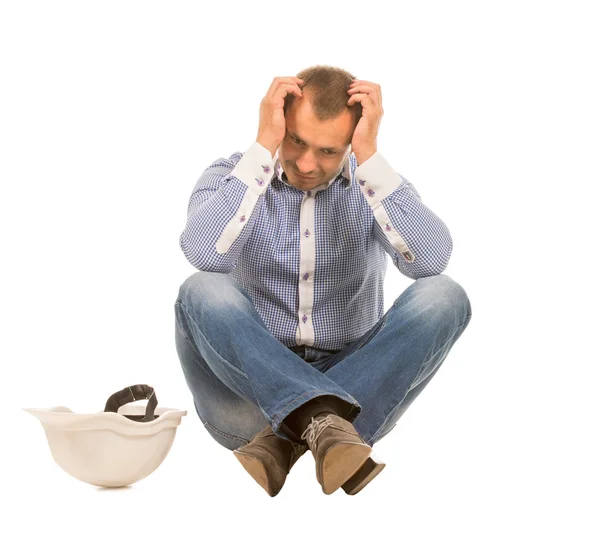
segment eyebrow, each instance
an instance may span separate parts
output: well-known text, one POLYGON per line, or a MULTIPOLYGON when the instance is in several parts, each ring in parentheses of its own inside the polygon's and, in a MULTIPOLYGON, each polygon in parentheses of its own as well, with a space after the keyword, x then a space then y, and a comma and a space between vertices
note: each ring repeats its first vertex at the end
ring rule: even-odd
MULTIPOLYGON (((318 147, 322 150, 327 150, 340 151, 344 150, 344 147, 329 147, 326 146, 322 147, 318 147)), ((288 133, 289 133, 302 142, 306 143, 296 132, 289 130, 288 129, 288 133)))

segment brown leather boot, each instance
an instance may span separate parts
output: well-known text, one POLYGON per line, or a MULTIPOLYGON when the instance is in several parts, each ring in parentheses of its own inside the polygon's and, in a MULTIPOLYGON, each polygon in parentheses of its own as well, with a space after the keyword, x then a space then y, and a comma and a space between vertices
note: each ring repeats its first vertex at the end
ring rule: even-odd
POLYGON ((248 472, 265 491, 272 497, 277 495, 283 486, 287 476, 292 467, 307 450, 306 446, 291 442, 276 435, 269 425, 253 437, 249 443, 233 451, 236 457, 248 472))
POLYGON ((369 459, 372 451, 370 446, 365 443, 351 423, 335 414, 331 413, 312 418, 310 423, 300 438, 306 441, 315 459, 316 465, 316 476, 325 494, 331 494, 355 475, 369 459))

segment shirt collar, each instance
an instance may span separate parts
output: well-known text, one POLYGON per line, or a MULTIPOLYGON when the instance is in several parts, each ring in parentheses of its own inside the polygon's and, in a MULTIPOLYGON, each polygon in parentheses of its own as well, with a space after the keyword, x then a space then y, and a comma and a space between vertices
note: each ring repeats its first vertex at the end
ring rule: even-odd
MULTIPOLYGON (((348 184, 343 189, 349 189, 352 184, 354 171, 356 167, 356 161, 352 152, 347 156, 341 171, 328 182, 310 190, 314 192, 326 189, 341 175, 348 180, 348 184)), ((279 161, 279 149, 277 149, 273 162, 274 171, 280 181, 289 185, 283 178, 283 169, 279 161)))

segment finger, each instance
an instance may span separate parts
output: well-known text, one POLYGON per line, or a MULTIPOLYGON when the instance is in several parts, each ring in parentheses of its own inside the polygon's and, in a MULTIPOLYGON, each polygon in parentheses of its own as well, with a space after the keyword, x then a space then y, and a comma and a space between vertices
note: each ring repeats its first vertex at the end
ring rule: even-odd
POLYGON ((368 92, 374 94, 378 99, 380 104, 382 104, 382 95, 381 88, 378 84, 362 80, 353 80, 350 85, 350 90, 349 88, 348 93, 355 92, 368 92))
POLYGON ((379 85, 375 84, 373 84, 374 86, 375 92, 377 96, 379 105, 382 106, 382 95, 381 88, 379 85))
POLYGON ((357 102, 361 102, 362 104, 363 100, 365 100, 369 99, 369 94, 363 93, 356 93, 352 95, 352 96, 348 101, 347 105, 351 106, 357 102))
POLYGON ((281 84, 286 83, 294 85, 295 84, 301 86, 304 84, 304 80, 301 79, 294 76, 290 77, 278 77, 274 78, 268 91, 267 90, 267 95, 273 94, 278 88, 281 84))
MULTIPOLYGON (((362 91, 367 87, 362 86, 356 89, 357 93, 351 93, 349 90, 348 93, 354 95, 354 94, 367 95, 374 104, 380 107, 383 112, 381 93, 377 89, 373 89, 367 92, 358 93, 358 91, 362 91)), ((356 102, 348 103, 349 107, 356 102)))
POLYGON ((302 83, 305 81, 295 76, 284 76, 282 77, 278 77, 274 78, 273 82, 279 82, 298 83, 302 83))
POLYGON ((280 84, 279 88, 276 89, 274 93, 273 93, 275 97, 284 98, 289 92, 299 97, 302 97, 302 92, 298 85, 289 84, 285 84, 280 84))
POLYGON ((356 84, 352 83, 347 91, 358 91, 358 90, 366 92, 380 93, 381 89, 377 84, 374 84, 367 82, 356 84))
POLYGON ((376 90, 374 87, 366 85, 359 85, 355 86, 352 86, 349 90, 348 88, 348 92, 352 91, 356 91, 356 92, 360 91, 365 92, 375 92, 376 90))

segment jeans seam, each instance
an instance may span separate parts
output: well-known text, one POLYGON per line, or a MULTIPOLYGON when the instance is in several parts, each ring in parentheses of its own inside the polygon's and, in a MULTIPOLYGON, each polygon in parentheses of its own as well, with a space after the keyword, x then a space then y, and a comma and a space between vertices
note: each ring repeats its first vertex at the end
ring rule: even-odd
MULTIPOLYGON (((211 343, 207 341, 207 343, 214 352, 219 359, 227 365, 231 367, 235 372, 247 379, 248 379, 247 375, 242 371, 221 356, 214 348, 211 343)), ((178 303, 181 307, 189 317, 191 321, 197 328, 200 333, 204 336, 200 327, 196 322, 185 306, 181 302, 176 302, 177 305, 178 303)))
MULTIPOLYGON (((383 426, 371 437, 372 438, 365 441, 371 445, 371 446, 375 443, 373 439, 377 438, 378 433, 384 428, 383 426)), ((386 436, 393 431, 392 430, 396 427, 398 423, 397 422, 393 424, 393 426, 386 433, 376 440, 379 440, 385 436, 386 436)))
POLYGON ((388 319, 389 313, 388 313, 383 320, 380 325, 373 333, 370 337, 366 338, 365 341, 356 347, 355 347, 353 351, 349 353, 346 357, 356 352, 369 342, 382 330, 386 323, 388 319))
MULTIPOLYGON (((458 326, 456 330, 454 335, 441 347, 430 357, 420 365, 422 366, 430 362, 439 352, 446 348, 447 344, 453 341, 455 334, 456 336, 456 331, 457 331, 461 330, 470 319, 470 317, 464 320, 464 322, 458 326)), ((415 385, 411 385, 411 389, 413 386, 415 385)))
MULTIPOLYGON (((187 336, 184 331, 179 322, 179 320, 176 314, 175 323, 182 336, 187 340, 191 342, 191 341, 187 336)), ((177 301, 174 305, 175 310, 178 304, 180 307, 184 308, 181 302, 177 301)))
MULTIPOLYGON (((404 396, 394 407, 388 414, 386 418, 382 424, 372 436, 368 441, 371 442, 388 422, 391 415, 395 413, 395 412, 404 400, 409 391, 420 383, 416 384, 411 384, 411 386, 404 396)), ((417 373, 418 377, 423 366, 434 358, 436 354, 442 350, 454 339, 454 334, 447 342, 430 357, 426 361, 422 362, 417 373)), ((470 319, 466 319, 463 324, 459 325, 458 329, 459 329, 470 319)))
POLYGON ((245 442, 249 442, 249 440, 240 436, 232 435, 223 431, 222 431, 216 427, 211 423, 208 421, 203 421, 204 426, 209 428, 216 432, 218 434, 226 438, 236 440, 242 440, 245 442))
POLYGON ((202 365, 205 361, 199 361, 196 356, 197 347, 194 341, 187 337, 184 331, 179 324, 178 319, 176 319, 176 326, 179 332, 184 339, 189 345, 192 355, 192 359, 198 364, 202 365))

